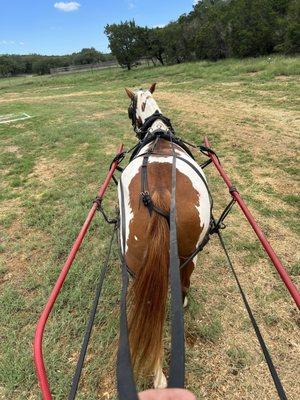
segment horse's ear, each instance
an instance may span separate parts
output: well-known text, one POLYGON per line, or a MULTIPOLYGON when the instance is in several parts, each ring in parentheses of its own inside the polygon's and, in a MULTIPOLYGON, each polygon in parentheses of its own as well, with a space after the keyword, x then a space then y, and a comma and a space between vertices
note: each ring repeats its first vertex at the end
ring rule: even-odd
POLYGON ((129 88, 125 88, 125 90, 128 96, 131 100, 133 100, 135 96, 134 92, 130 89, 129 88))
POLYGON ((149 90, 151 94, 153 94, 155 90, 156 86, 156 83, 153 83, 150 88, 149 90))

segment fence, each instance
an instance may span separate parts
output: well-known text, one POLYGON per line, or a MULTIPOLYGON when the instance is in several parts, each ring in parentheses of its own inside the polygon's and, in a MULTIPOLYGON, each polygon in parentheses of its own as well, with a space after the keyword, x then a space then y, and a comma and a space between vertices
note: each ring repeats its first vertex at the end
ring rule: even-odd
MULTIPOLYGON (((51 75, 60 74, 64 74, 77 72, 88 71, 111 68, 116 67, 114 68, 120 67, 120 66, 117 61, 113 60, 114 61, 108 61, 100 63, 93 64, 75 65, 70 65, 65 67, 53 68, 50 69, 50 73, 51 75)), ((149 67, 151 64, 155 65, 155 60, 154 62, 151 58, 143 57, 136 63, 136 66, 141 65, 146 65, 146 63, 149 67)))
POLYGON ((108 61, 104 62, 95 64, 73 65, 67 66, 66 67, 52 68, 50 70, 50 74, 62 74, 86 71, 96 70, 110 68, 117 67, 120 65, 115 61, 108 61))

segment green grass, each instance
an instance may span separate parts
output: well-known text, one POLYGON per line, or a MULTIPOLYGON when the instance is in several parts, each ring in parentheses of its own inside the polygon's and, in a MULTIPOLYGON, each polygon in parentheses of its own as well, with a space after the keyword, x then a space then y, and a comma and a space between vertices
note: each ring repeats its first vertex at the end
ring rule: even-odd
POLYGON ((234 348, 230 348, 227 352, 227 354, 230 359, 231 366, 237 370, 240 369, 244 368, 247 364, 247 360, 248 356, 247 352, 242 348, 238 347, 232 347, 234 348))
MULTIPOLYGON (((291 241, 295 236, 297 198, 295 193, 282 193, 274 183, 261 184, 252 170, 258 161, 266 179, 280 179, 280 172, 289 183, 294 181, 296 170, 293 151, 279 146, 277 151, 267 144, 257 152, 257 132, 283 135, 289 124, 283 128, 276 114, 288 115, 292 122, 295 115, 298 88, 296 84, 300 71, 299 58, 273 56, 270 62, 267 58, 193 63, 164 67, 142 68, 128 72, 116 69, 59 76, 27 77, 0 80, 0 115, 16 112, 26 112, 34 117, 28 120, 0 126, 0 283, 0 320, 1 330, 0 353, 0 396, 8 400, 38 399, 39 393, 32 360, 32 339, 38 318, 86 215, 118 146, 123 141, 129 149, 136 141, 127 114, 128 101, 123 87, 145 87, 154 81, 158 81, 157 96, 163 92, 164 98, 158 101, 166 115, 170 116, 181 137, 200 144, 204 135, 208 135, 214 147, 218 150, 227 169, 232 173, 254 213, 264 220, 264 226, 274 217, 290 230, 286 241, 291 241), (271 206, 257 196, 282 200, 280 206, 271 206), (205 116, 210 110, 214 116, 223 115, 218 121, 205 116), (255 111, 264 109, 265 117, 257 117, 255 111), (180 103, 181 94, 185 94, 190 101, 180 103), (275 176, 269 165, 277 168, 275 176), (222 115, 224 105, 229 108, 222 115), (191 107, 188 113, 183 107, 191 107)), ((97 215, 85 240, 47 325, 45 336, 44 353, 55 400, 66 398, 91 305, 96 281, 106 252, 110 230, 97 215)), ((201 357, 202 350, 218 348, 225 337, 228 328, 222 318, 227 311, 224 290, 229 299, 236 294, 226 270, 224 258, 217 253, 212 255, 214 265, 200 270, 199 278, 204 285, 193 287, 187 313, 188 355, 189 386, 202 398, 204 388, 198 383, 210 376, 212 370, 201 357), (192 362, 196 352, 201 361, 192 362), (201 351, 193 347, 200 343, 201 351)), ((120 273, 115 249, 99 309, 89 352, 89 357, 78 399, 104 399, 104 392, 109 391, 113 399, 114 362, 111 357, 116 347, 120 293, 120 273)), ((230 226, 235 225, 240 238, 235 240, 236 232, 229 229, 226 234, 233 251, 241 255, 246 266, 258 263, 264 256, 257 242, 245 236, 235 211, 230 219, 230 226)), ((242 370, 247 363, 249 350, 233 347, 225 356, 224 362, 242 370)), ((217 208, 227 202, 223 184, 211 169, 208 173, 217 208)), ((257 289, 257 298, 263 297, 267 307, 287 295, 276 285, 271 292, 264 294, 264 288, 257 289)), ((116 189, 111 185, 104 206, 113 216, 116 199, 116 189)), ((298 264, 291 253, 291 275, 299 276, 298 264)), ((271 312, 265 319, 266 326, 280 325, 271 312)), ((211 399, 214 388, 222 384, 206 385, 211 399)), ((268 269, 269 279, 276 279, 268 269)))

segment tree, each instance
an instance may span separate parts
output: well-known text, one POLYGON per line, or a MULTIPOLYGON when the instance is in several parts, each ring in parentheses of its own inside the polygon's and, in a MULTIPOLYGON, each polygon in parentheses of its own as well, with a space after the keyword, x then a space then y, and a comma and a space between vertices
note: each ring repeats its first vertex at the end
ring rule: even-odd
POLYGON ((230 29, 229 36, 229 43, 231 50, 233 56, 244 57, 258 56, 271 53, 276 45, 276 37, 274 34, 277 28, 277 16, 272 4, 274 0, 233 0, 230 4, 229 17, 229 21, 228 21, 230 29))
POLYGON ((227 19, 228 7, 228 3, 221 0, 211 1, 212 0, 207 0, 197 4, 195 7, 195 20, 198 22, 196 32, 194 45, 195 47, 195 52, 198 59, 209 59, 215 61, 219 59, 226 58, 229 54, 227 35, 228 31, 227 19))
POLYGON ((49 74, 50 72, 50 67, 48 61, 49 60, 42 59, 40 60, 34 61, 32 65, 32 71, 34 74, 41 75, 49 74))
POLYGON ((102 61, 105 61, 105 58, 102 53, 96 50, 96 49, 92 47, 90 48, 83 48, 79 53, 75 53, 74 56, 73 60, 74 64, 79 65, 91 64, 98 63, 102 61))
POLYGON ((163 42, 165 50, 165 55, 168 63, 180 63, 185 61, 185 44, 184 46, 182 27, 179 23, 175 22, 171 22, 164 28, 163 37, 163 42))
POLYGON ((300 53, 300 4, 298 0, 293 0, 290 4, 287 12, 286 23, 286 30, 284 38, 284 42, 281 47, 283 51, 287 54, 293 54, 300 53))
POLYGON ((11 59, 8 58, 10 57, 5 56, 1 56, 0 59, 0 76, 6 77, 12 75, 13 69, 13 63, 11 59))
POLYGON ((143 55, 152 59, 157 59, 164 66, 164 61, 163 56, 165 49, 163 41, 163 28, 150 28, 140 28, 139 37, 140 44, 143 55))
POLYGON ((143 52, 143 47, 140 39, 141 33, 141 29, 137 27, 134 20, 132 21, 126 21, 119 24, 106 25, 105 29, 105 33, 108 37, 109 42, 109 46, 113 54, 117 59, 117 60, 122 67, 126 67, 129 71, 135 65, 141 56, 143 52))

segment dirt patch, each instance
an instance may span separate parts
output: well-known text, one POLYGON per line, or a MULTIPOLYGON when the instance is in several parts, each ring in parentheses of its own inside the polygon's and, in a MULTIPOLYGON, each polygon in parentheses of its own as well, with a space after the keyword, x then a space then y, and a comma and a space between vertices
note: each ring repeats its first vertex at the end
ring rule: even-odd
POLYGON ((99 111, 85 117, 86 120, 95 120, 106 119, 112 117, 116 114, 123 113, 124 111, 124 109, 119 108, 115 108, 111 110, 109 110, 99 111))
POLYGON ((15 198, 10 200, 2 201, 0 203, 0 216, 3 217, 4 217, 9 210, 14 209, 17 211, 20 210, 20 206, 21 202, 19 198, 15 198))
POLYGON ((29 269, 38 263, 42 259, 46 259, 49 250, 46 247, 42 248, 35 247, 33 243, 49 243, 49 239, 45 233, 36 229, 24 227, 22 220, 22 212, 20 209, 20 214, 7 231, 5 238, 0 236, 0 240, 4 245, 4 249, 2 256, 6 269, 6 273, 1 277, 0 284, 11 281, 15 282, 21 282, 23 277, 25 276, 29 269), (27 239, 30 238, 30 243, 27 239), (18 243, 17 247, 14 245, 18 243))
POLYGON ((261 72, 257 71, 251 71, 253 72, 248 72, 247 75, 250 76, 256 76, 261 72))
MULTIPOLYGON (((47 87, 47 91, 53 91, 65 89, 70 89, 74 88, 75 84, 73 85, 63 86, 47 87)), ((34 93, 40 93, 45 92, 45 89, 37 89, 32 92, 34 93)))
MULTIPOLYGON (((263 186, 270 185, 278 195, 282 195, 292 193, 297 193, 299 190, 299 186, 296 180, 291 177, 290 175, 283 171, 280 171, 280 176, 277 176, 278 172, 278 168, 277 171, 272 164, 267 169, 256 166, 250 171, 260 185, 263 186)), ((282 207, 288 207, 281 200, 280 205, 282 207)), ((277 203, 279 206, 279 201, 275 200, 277 203)))
POLYGON ((220 94, 211 97, 211 94, 199 92, 192 92, 183 94, 171 93, 158 93, 157 98, 164 101, 172 110, 177 109, 182 117, 179 123, 180 128, 186 129, 186 122, 198 125, 200 130, 204 125, 206 132, 219 132, 223 137, 223 141, 232 146, 238 143, 242 146, 255 154, 261 154, 262 150, 266 148, 265 144, 272 141, 272 149, 280 148, 281 154, 290 154, 290 151, 286 145, 286 136, 278 132, 287 134, 296 141, 299 131, 299 126, 294 112, 285 110, 276 110, 266 107, 256 107, 256 104, 243 102, 232 100, 224 100, 220 94))
POLYGON ((291 81, 295 79, 294 76, 280 75, 279 75, 274 78, 278 81, 291 81))
POLYGON ((21 151, 20 153, 20 148, 17 146, 16 146, 10 145, 12 146, 7 146, 4 148, 4 152, 7 152, 15 154, 17 158, 21 158, 22 156, 21 151))
POLYGON ((80 91, 82 92, 77 92, 53 95, 43 96, 31 96, 18 95, 14 94, 4 95, 1 100, 0 98, 0 103, 21 102, 28 102, 33 103, 46 101, 50 100, 59 99, 78 97, 91 96, 95 95, 99 96, 104 93, 101 91, 87 92, 89 91, 80 91))
POLYGON ((29 174, 29 179, 34 179, 43 184, 49 185, 49 183, 59 176, 63 176, 72 175, 72 164, 75 159, 64 161, 57 159, 50 159, 42 157, 38 159, 34 168, 31 174, 29 174))

